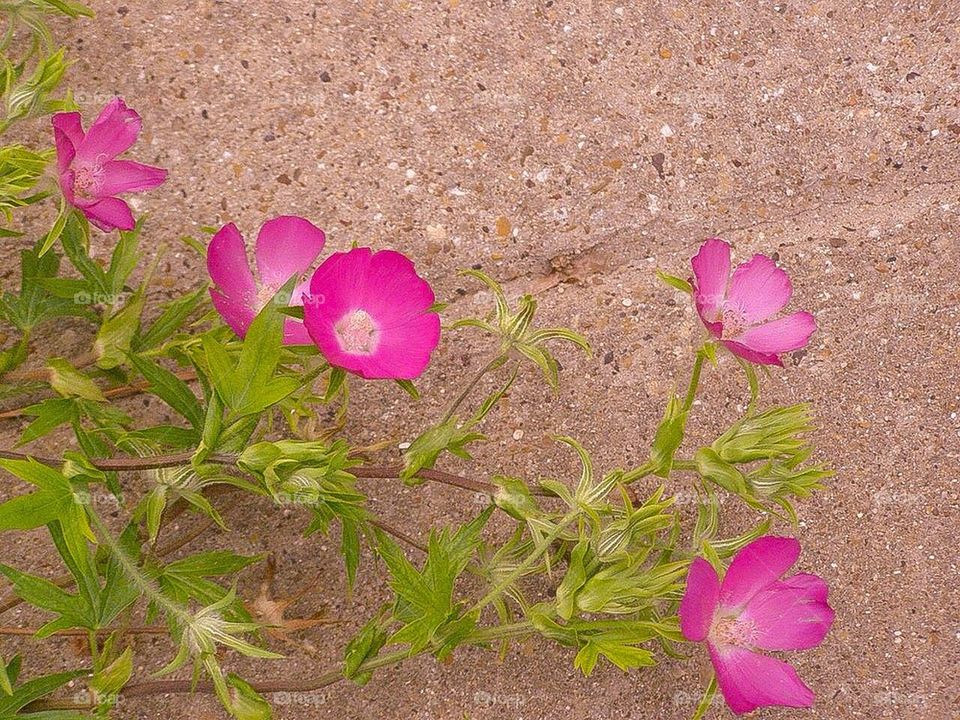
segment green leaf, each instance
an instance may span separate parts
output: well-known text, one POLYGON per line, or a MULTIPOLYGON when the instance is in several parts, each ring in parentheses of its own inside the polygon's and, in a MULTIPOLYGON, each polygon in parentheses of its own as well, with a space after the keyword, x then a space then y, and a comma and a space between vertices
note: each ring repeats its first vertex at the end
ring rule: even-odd
POLYGON ((330 403, 340 389, 343 387, 347 377, 346 371, 341 368, 333 367, 330 371, 328 378, 327 387, 324 396, 324 403, 330 403))
POLYGON ((383 626, 382 616, 378 615, 370 619, 361 629, 358 634, 351 639, 345 648, 343 673, 345 677, 359 686, 365 685, 372 678, 372 671, 360 672, 360 669, 364 662, 375 657, 387 642, 388 634, 383 626))
POLYGON ((419 392, 411 380, 400 379, 402 380, 395 380, 396 384, 415 400, 419 400, 420 396, 419 392))
POLYGON ((142 227, 144 218, 140 217, 136 222, 134 229, 129 231, 119 230, 120 238, 113 250, 110 264, 105 274, 109 289, 112 295, 116 296, 123 292, 126 282, 137 263, 139 258, 139 237, 142 227))
POLYGON ((716 451, 711 448, 702 448, 694 455, 697 471, 704 479, 715 483, 726 490, 742 497, 748 497, 749 492, 744 475, 733 465, 723 460, 716 451))
MULTIPOLYGON (((5 694, 9 696, 13 694, 13 683, 16 679, 16 673, 10 671, 9 667, 3 658, 0 656, 0 689, 5 694)), ((15 656, 13 662, 12 660, 11 665, 18 660, 19 656, 15 656)))
POLYGON ((689 281, 657 270, 656 273, 657 277, 666 284, 676 289, 689 294, 693 294, 693 289, 689 281))
POLYGON ((95 16, 94 11, 81 3, 70 0, 39 0, 49 6, 72 18, 77 18, 82 16, 91 18, 95 16))
POLYGON ((61 238, 61 243, 66 255, 74 266, 89 283, 92 291, 105 297, 111 294, 108 282, 102 268, 88 255, 89 235, 89 226, 85 219, 77 210, 69 214, 61 238))
MULTIPOLYGON (((0 718, 10 718, 16 715, 20 709, 32 702, 45 697, 74 679, 86 674, 87 670, 80 670, 68 671, 37 677, 24 683, 16 688, 11 696, 4 697, 0 695, 0 718)), ((30 714, 23 717, 29 718, 30 714)))
POLYGON ((230 689, 229 694, 230 700, 229 711, 236 720, 270 720, 273 716, 270 704, 249 684, 235 674, 231 673, 227 675, 227 684, 230 689))
POLYGON ((498 475, 493 477, 493 481, 498 487, 494 500, 496 506, 503 510, 512 517, 519 520, 526 520, 530 518, 540 516, 542 512, 526 483, 521 479, 498 475))
POLYGON ((716 694, 718 687, 716 675, 713 675, 699 703, 691 720, 702 720, 710 708, 716 694))
POLYGON ((207 295, 207 287, 205 285, 192 292, 165 305, 157 319, 131 345, 139 351, 152 349, 160 345, 181 329, 188 318, 195 312, 207 295))
POLYGON ((391 573, 390 584, 398 596, 393 615, 405 625, 390 637, 390 643, 409 643, 411 655, 434 643, 438 648, 436 654, 442 658, 476 625, 476 615, 460 616, 455 609, 453 599, 455 581, 481 543, 480 532, 493 511, 492 505, 475 519, 452 534, 447 530, 430 533, 427 558, 421 570, 417 570, 407 559, 400 548, 384 535, 380 534, 379 552, 391 573))
POLYGON ((112 369, 122 364, 130 350, 133 339, 139 328, 144 305, 144 294, 142 288, 131 296, 127 303, 118 311, 103 322, 98 332, 94 343, 93 350, 97 357, 97 366, 103 369, 112 369))
POLYGON ((29 443, 46 435, 61 425, 73 422, 79 418, 79 410, 76 400, 72 398, 51 398, 30 406, 24 409, 24 415, 36 417, 25 429, 16 446, 20 446, 29 443))
POLYGON ((163 573, 167 575, 174 574, 184 576, 190 575, 201 576, 213 576, 230 575, 238 572, 248 566, 263 560, 263 555, 246 556, 240 555, 228 550, 215 550, 200 552, 165 565, 163 573))
POLYGON ((60 210, 52 228, 43 239, 39 252, 41 256, 45 255, 61 236, 67 221, 67 219, 71 211, 68 207, 65 199, 61 199, 60 210))
MULTIPOLYGON (((92 629, 96 627, 95 619, 90 616, 90 609, 79 595, 70 594, 45 579, 24 573, 4 564, 0 564, 0 572, 8 578, 13 585, 14 593, 23 600, 39 608, 59 614, 57 620, 46 625, 37 633, 38 637, 46 637, 57 629, 68 627, 83 627, 92 629)), ((0 708, 3 702, 0 698, 0 708)))
POLYGON ((132 648, 127 647, 124 652, 106 667, 94 673, 89 685, 101 695, 113 695, 119 692, 132 676, 133 666, 132 648))
POLYGON ((76 500, 71 484, 61 473, 30 458, 29 460, 0 460, 0 466, 16 476, 36 486, 38 490, 30 494, 18 496, 0 504, 0 531, 13 530, 28 530, 48 524, 76 506, 76 500))
POLYGON ((144 377, 150 384, 149 390, 186 418, 195 429, 202 430, 204 422, 203 416, 204 411, 196 397, 185 382, 181 380, 173 373, 146 357, 128 353, 128 358, 131 363, 144 377))
POLYGON ((650 461, 654 474, 664 478, 668 477, 673 464, 674 455, 683 440, 686 420, 686 414, 683 410, 683 404, 679 397, 675 395, 670 398, 667 404, 662 421, 658 427, 651 447, 650 461))
POLYGON ((49 382, 52 388, 61 395, 65 397, 78 397, 97 402, 102 402, 106 400, 98 386, 87 376, 75 368, 70 362, 63 358, 49 358, 46 366, 51 370, 49 382))

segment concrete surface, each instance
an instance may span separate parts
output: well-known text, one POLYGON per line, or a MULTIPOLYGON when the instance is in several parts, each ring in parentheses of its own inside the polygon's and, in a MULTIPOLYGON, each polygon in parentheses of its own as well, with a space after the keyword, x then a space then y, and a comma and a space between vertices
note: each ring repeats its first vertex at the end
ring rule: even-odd
MULTIPOLYGON (((958 268, 960 6, 950 2, 735 2, 524 1, 362 2, 158 0, 148 3, 92 2, 100 17, 70 29, 71 83, 84 110, 92 113, 115 92, 143 114, 146 131, 132 156, 171 169, 169 183, 139 200, 153 245, 233 219, 251 240, 263 219, 282 213, 303 214, 327 230, 332 250, 357 242, 409 252, 458 318, 486 299, 454 271, 475 264, 506 282, 511 292, 536 291, 545 323, 565 323, 587 334, 597 350, 592 360, 561 349, 563 386, 555 397, 529 372, 488 427, 493 438, 472 469, 448 460, 444 466, 477 474, 557 475, 573 471, 573 459, 544 439, 551 431, 578 436, 604 468, 642 459, 666 393, 685 380, 701 327, 684 297, 657 282, 655 268, 683 275, 701 238, 716 234, 734 243, 737 258, 774 252, 795 281, 794 307, 813 311, 822 327, 810 345, 764 382, 764 403, 811 402, 818 418, 820 456, 838 472, 827 491, 801 506, 802 569, 828 578, 838 621, 822 648, 789 656, 819 697, 812 711, 760 711, 761 718, 960 718, 960 594, 957 589, 960 352, 958 268)), ((460 651, 449 665, 422 658, 379 673, 362 691, 343 685, 279 704, 278 718, 686 718, 692 714, 707 665, 705 652, 630 676, 605 666, 587 680, 572 669, 573 653, 538 642, 518 646, 500 663, 492 652, 460 651)), ((240 549, 277 553, 279 590, 290 591, 319 576, 320 586, 295 607, 305 615, 322 607, 348 624, 305 631, 273 673, 305 678, 335 656, 353 630, 386 597, 383 571, 367 561, 357 594, 346 600, 333 540, 299 539, 303 518, 252 504, 225 511, 236 535, 256 530, 240 549)), ((448 333, 422 384, 426 400, 411 408, 398 391, 380 386, 360 390, 350 431, 365 441, 407 439, 420 414, 436 418, 448 388, 486 355, 476 335, 448 333)), ((409 489, 384 481, 365 485, 378 512, 422 537, 431 524, 463 520, 475 509, 471 499, 441 486, 409 489)), ((745 387, 735 363, 709 371, 689 443, 708 442, 744 401, 745 387)), ((211 699, 178 697, 122 706, 121 718, 221 717, 211 699)), ((177 250, 160 266, 167 296, 189 286, 202 271, 193 256, 177 250)), ((167 643, 142 642, 146 671, 171 657, 167 643)), ((243 588, 252 595, 260 578, 245 576, 243 588)))

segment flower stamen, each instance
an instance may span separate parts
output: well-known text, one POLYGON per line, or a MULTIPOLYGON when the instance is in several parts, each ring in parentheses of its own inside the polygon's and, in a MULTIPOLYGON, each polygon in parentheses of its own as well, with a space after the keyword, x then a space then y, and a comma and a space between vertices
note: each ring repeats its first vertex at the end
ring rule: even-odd
POLYGON ((359 309, 347 314, 336 323, 334 329, 342 350, 350 354, 369 355, 373 353, 377 346, 379 337, 378 329, 371 316, 365 310, 359 309))

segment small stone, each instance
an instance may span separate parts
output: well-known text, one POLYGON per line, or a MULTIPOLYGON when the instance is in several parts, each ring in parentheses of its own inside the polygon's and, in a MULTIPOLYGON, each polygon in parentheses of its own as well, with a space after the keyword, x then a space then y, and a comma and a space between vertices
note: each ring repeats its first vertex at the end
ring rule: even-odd
POLYGON ((285 173, 283 173, 276 178, 279 183, 286 185, 290 185, 292 182, 291 178, 285 173))
POLYGON ((495 224, 495 230, 497 235, 501 237, 506 237, 510 235, 512 228, 510 221, 504 216, 497 217, 495 224))
POLYGON ((319 76, 320 81, 328 84, 331 80, 331 75, 326 71, 322 71, 319 76))
POLYGON ((660 133, 662 137, 667 138, 671 137, 675 134, 673 130, 668 124, 664 124, 660 129, 660 133))
POLYGON ((659 57, 662 59, 670 59, 672 56, 672 51, 667 47, 661 46, 659 49, 659 57))
POLYGON ((659 152, 654 154, 651 158, 651 162, 657 171, 658 175, 661 180, 665 179, 665 176, 663 168, 664 166, 665 156, 663 152, 659 152))
POLYGON ((518 429, 514 431, 512 436, 514 440, 518 441, 522 439, 524 435, 524 431, 522 429, 518 429))

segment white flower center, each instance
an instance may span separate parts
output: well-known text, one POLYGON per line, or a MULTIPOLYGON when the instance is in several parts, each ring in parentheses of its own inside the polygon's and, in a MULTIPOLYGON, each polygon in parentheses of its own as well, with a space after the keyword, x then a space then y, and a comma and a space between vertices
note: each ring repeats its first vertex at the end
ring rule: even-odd
POLYGON ((359 309, 346 314, 335 324, 334 329, 342 349, 348 353, 358 355, 371 355, 378 344, 378 329, 371 316, 365 310, 359 309))
POLYGON ((757 629, 754 621, 739 617, 722 616, 715 618, 708 637, 716 645, 732 645, 751 649, 755 644, 755 638, 757 629))

